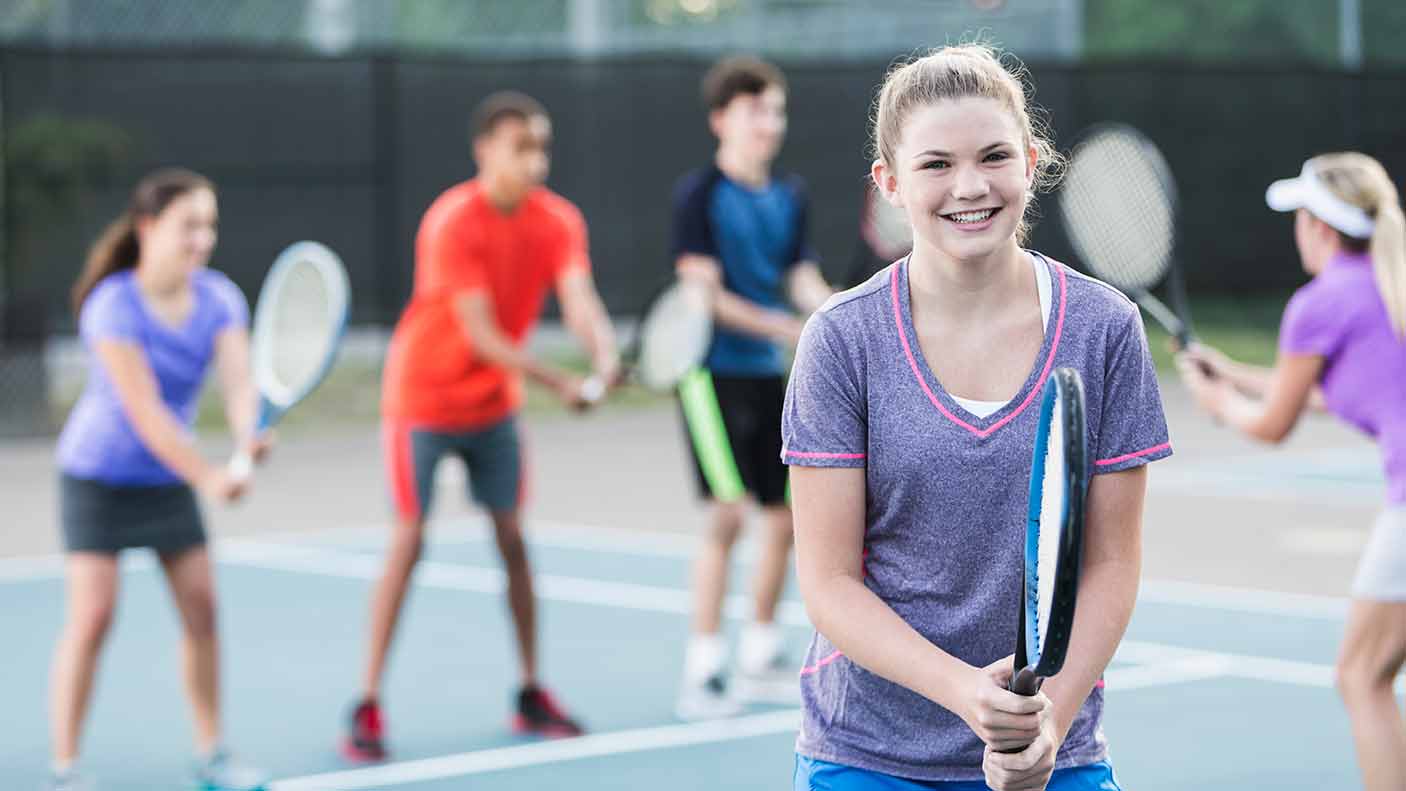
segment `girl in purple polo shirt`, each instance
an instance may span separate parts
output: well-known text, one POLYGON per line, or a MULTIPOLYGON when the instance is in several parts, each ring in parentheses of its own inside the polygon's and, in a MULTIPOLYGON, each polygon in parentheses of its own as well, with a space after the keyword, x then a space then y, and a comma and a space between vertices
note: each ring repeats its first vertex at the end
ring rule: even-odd
POLYGON ((891 71, 876 103, 873 179, 885 197, 905 212, 915 239, 913 253, 831 300, 809 320, 798 349, 783 417, 783 458, 791 467, 799 583, 816 632, 802 672, 803 714, 794 780, 796 789, 1117 789, 1102 732, 1103 691, 1100 679, 1130 619, 1137 590, 1146 463, 1171 454, 1156 381, 1137 308, 1117 291, 1021 245, 1032 192, 1052 182, 1060 160, 1028 110, 1022 71, 1011 71, 985 46, 948 47, 891 71), (1040 390, 1056 366, 1074 367, 1085 381, 1091 472, 1080 601, 1066 667, 1031 698, 1008 692, 1022 581, 1024 521, 1040 390))
POLYGON ((1376 522, 1353 583, 1353 601, 1337 666, 1338 688, 1350 714, 1366 791, 1406 789, 1406 727, 1391 686, 1406 657, 1406 227, 1396 188, 1383 167, 1373 158, 1354 152, 1322 155, 1306 161, 1299 176, 1273 183, 1265 198, 1275 211, 1295 211, 1295 239, 1304 269, 1315 277, 1292 297, 1282 318, 1278 360, 1273 370, 1240 364, 1209 347, 1196 347, 1178 357, 1179 370, 1204 410, 1251 437, 1274 443, 1284 440, 1312 399, 1320 398, 1328 410, 1379 440, 1388 484, 1387 503, 1376 522), (1214 376, 1208 377, 1198 363, 1206 365, 1214 376))
POLYGON ((253 436, 256 397, 249 370, 248 311, 243 295, 227 277, 205 267, 216 242, 217 205, 213 184, 193 172, 171 169, 154 172, 137 185, 128 208, 95 243, 72 293, 80 334, 92 362, 85 390, 70 415, 59 440, 60 514, 66 551, 67 615, 52 666, 51 723, 55 791, 93 788, 75 769, 82 722, 87 711, 100 651, 112 619, 119 586, 118 554, 125 549, 150 548, 157 552, 181 617, 185 676, 197 731, 196 781, 208 791, 261 788, 263 775, 235 763, 220 746, 218 655, 213 582, 203 523, 193 488, 220 502, 237 500, 249 486, 201 456, 190 432, 202 383, 212 360, 219 371, 228 420, 235 438, 258 458, 267 450, 266 441, 253 436))

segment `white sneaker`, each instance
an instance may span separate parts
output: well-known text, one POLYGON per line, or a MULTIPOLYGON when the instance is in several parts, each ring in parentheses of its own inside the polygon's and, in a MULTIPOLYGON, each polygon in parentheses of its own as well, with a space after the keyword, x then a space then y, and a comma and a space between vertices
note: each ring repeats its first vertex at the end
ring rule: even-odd
POLYGON ((727 695, 726 684, 721 674, 708 677, 703 683, 691 683, 686 680, 675 708, 676 715, 679 719, 691 721, 723 718, 738 715, 743 709, 738 702, 727 695))
POLYGON ((97 787, 91 778, 72 769, 61 772, 53 772, 50 783, 47 787, 49 791, 93 791, 97 787))
POLYGON ((734 694, 737 700, 744 703, 759 703, 799 705, 800 701, 799 669, 789 661, 784 654, 777 653, 766 663, 758 667, 747 667, 740 663, 734 674, 734 694))
POLYGON ((223 750, 218 750, 208 757, 199 761, 196 767, 195 776, 198 788, 202 791, 263 791, 270 778, 267 774, 239 762, 223 750))

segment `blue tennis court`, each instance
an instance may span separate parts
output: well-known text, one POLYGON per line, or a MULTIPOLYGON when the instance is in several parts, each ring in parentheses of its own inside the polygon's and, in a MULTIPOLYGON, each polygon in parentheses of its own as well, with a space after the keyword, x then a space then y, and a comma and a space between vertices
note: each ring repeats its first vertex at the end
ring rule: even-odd
MULTIPOLYGON (((279 538, 230 538, 219 545, 229 741, 245 756, 276 773, 278 790, 586 787, 779 788, 789 781, 796 709, 757 707, 734 719, 686 724, 673 719, 672 708, 686 634, 688 537, 545 521, 535 524, 532 545, 542 606, 543 676, 591 729, 587 738, 546 742, 516 738, 505 728, 515 668, 492 539, 474 519, 456 518, 438 526, 392 660, 386 695, 393 759, 383 766, 349 767, 335 752, 345 707, 356 687, 369 582, 379 570, 380 530, 354 527, 279 538)), ((1348 723, 1332 687, 1332 663, 1346 604, 1330 597, 1257 594, 1226 587, 1148 582, 1128 636, 1108 674, 1107 730, 1120 779, 1128 789, 1267 787, 1289 790, 1356 787, 1348 723)), ((118 621, 104 659, 86 744, 85 763, 108 789, 183 788, 190 728, 179 683, 176 622, 154 564, 133 554, 124 575, 118 621)), ((0 727, 0 772, 9 788, 40 787, 46 771, 45 674, 64 601, 56 558, 11 559, 0 565, 0 633, 10 637, 0 691, 11 714, 0 727)), ((809 635, 802 606, 791 592, 781 613, 797 653, 809 635)), ((743 614, 748 604, 735 597, 729 613, 743 614)))

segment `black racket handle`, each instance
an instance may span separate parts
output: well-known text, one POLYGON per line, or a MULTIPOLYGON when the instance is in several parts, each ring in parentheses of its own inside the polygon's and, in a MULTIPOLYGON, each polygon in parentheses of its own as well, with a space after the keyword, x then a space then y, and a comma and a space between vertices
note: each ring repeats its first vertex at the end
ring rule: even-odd
POLYGON ((1033 667, 1027 666, 1020 669, 1014 673, 1008 686, 1009 690, 1013 693, 1028 697, 1036 695, 1043 684, 1044 678, 1036 674, 1033 667))
MULTIPOLYGON (((1184 323, 1174 336, 1174 352, 1180 352, 1187 349, 1196 342, 1196 337, 1184 323)), ((1199 371, 1207 378, 1213 380, 1218 378, 1218 373, 1209 364, 1202 360, 1197 360, 1196 364, 1199 371)))
MULTIPOLYGON (((1043 684, 1044 678, 1035 674, 1034 668, 1027 666, 1014 673, 1008 686, 1010 692, 1028 697, 1037 694, 1043 684)), ((1001 750, 997 752, 1006 753, 1020 753, 1024 748, 1015 749, 1001 750)))

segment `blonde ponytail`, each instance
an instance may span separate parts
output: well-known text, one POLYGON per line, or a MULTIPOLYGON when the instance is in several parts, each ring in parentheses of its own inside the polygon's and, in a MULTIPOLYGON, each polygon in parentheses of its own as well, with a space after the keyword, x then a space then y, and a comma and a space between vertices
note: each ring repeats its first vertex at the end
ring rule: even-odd
POLYGON ((1376 159, 1358 152, 1343 152, 1322 155, 1312 160, 1325 186, 1337 197, 1367 213, 1375 223, 1370 241, 1342 235, 1343 243, 1349 250, 1369 250, 1379 293, 1386 307, 1391 326, 1399 337, 1406 339, 1406 223, 1397 189, 1385 169, 1376 159))
POLYGON ((1393 329, 1399 337, 1406 339, 1406 218, 1393 188, 1391 199, 1382 201, 1376 214, 1376 223, 1370 247, 1376 281, 1393 329))

